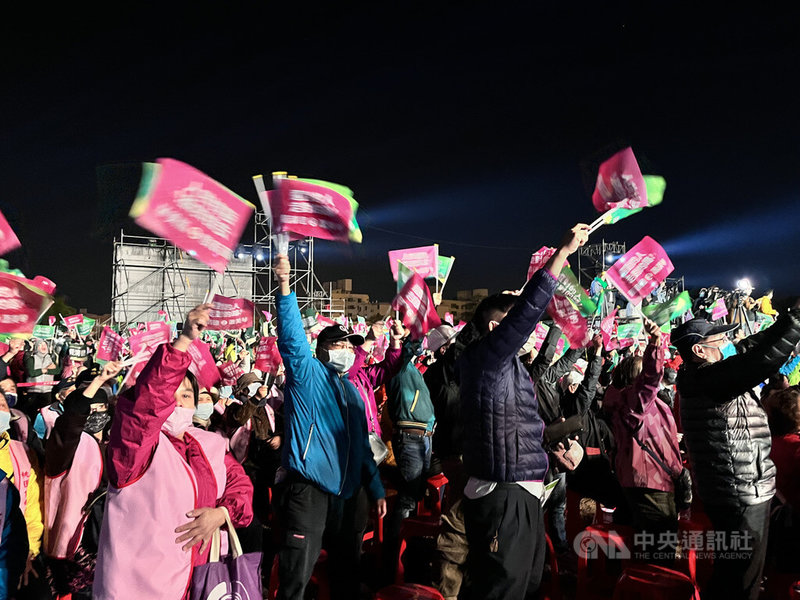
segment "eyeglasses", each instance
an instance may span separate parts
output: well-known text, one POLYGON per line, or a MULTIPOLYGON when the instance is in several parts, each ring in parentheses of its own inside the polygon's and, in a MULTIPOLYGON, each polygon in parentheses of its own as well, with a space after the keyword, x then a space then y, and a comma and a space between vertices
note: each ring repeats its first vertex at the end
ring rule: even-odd
POLYGON ((339 341, 335 341, 328 344, 328 349, 348 349, 352 350, 353 348, 352 343, 346 340, 341 340, 339 341))

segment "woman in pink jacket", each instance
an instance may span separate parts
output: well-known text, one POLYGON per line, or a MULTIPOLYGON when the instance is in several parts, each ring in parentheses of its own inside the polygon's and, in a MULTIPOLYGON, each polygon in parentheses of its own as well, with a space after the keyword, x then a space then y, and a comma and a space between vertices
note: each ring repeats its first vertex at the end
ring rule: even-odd
POLYGON ((645 318, 644 323, 650 340, 642 356, 628 356, 614 370, 612 381, 603 398, 603 408, 611 417, 617 448, 615 459, 616 473, 632 512, 634 530, 648 534, 639 538, 648 542, 652 539, 652 545, 631 548, 634 553, 641 553, 638 557, 663 564, 670 564, 674 557, 676 541, 678 525, 675 505, 673 476, 679 475, 682 468, 675 421, 671 410, 658 396, 664 368, 664 352, 659 326, 645 318))
POLYGON ((253 487, 241 466, 226 450, 226 440, 219 435, 191 427, 198 396, 197 382, 188 371, 191 361, 187 348, 200 336, 208 321, 208 305, 202 305, 189 312, 180 335, 174 343, 160 345, 139 376, 135 385, 119 397, 107 451, 109 491, 99 547, 93 595, 104 600, 153 598, 176 600, 188 597, 193 567, 207 563, 212 533, 224 524, 226 510, 236 528, 247 526, 252 519, 253 487))

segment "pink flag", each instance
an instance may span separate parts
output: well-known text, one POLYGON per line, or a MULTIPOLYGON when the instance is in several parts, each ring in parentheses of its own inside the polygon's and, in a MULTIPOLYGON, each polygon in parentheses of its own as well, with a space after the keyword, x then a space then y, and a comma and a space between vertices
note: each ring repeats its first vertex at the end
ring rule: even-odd
POLYGON ((56 317, 54 316, 49 316, 48 319, 49 326, 54 326, 56 322, 56 317))
POLYGON ((350 242, 350 224, 353 217, 353 208, 349 199, 331 188, 297 179, 284 178, 280 180, 279 194, 269 194, 275 230, 291 232, 293 240, 311 237, 343 242, 350 242))
POLYGON ((218 295, 214 295, 212 306, 209 312, 209 321, 207 327, 208 330, 219 330, 228 331, 238 329, 243 329, 253 326, 253 321, 254 305, 251 301, 244 299, 233 299, 218 295))
POLYGON ((33 284, 40 289, 46 293, 52 295, 56 288, 56 284, 48 278, 41 276, 36 276, 33 280, 33 284))
POLYGON ((100 338, 97 345, 97 358, 100 360, 111 361, 115 361, 119 360, 125 341, 125 339, 108 326, 104 326, 100 338))
POLYGON ((226 386, 234 386, 239 377, 244 374, 244 370, 238 365, 230 361, 227 361, 218 367, 219 372, 221 379, 221 385, 226 386))
POLYGON ((77 314, 69 316, 63 318, 64 324, 70 329, 75 328, 78 324, 82 324, 84 320, 83 314, 77 314))
POLYGON ((591 338, 586 319, 580 315, 569 300, 563 296, 556 294, 548 305, 547 312, 562 331, 569 342, 571 347, 576 348, 584 348, 591 338))
POLYGON ((130 336, 128 341, 132 356, 143 354, 152 355, 158 345, 169 342, 170 332, 169 326, 165 329, 158 329, 151 331, 140 332, 130 336))
POLYGON ((22 246, 8 222, 0 211, 0 256, 22 246))
POLYGON ((612 340, 615 339, 615 323, 617 311, 619 309, 615 308, 609 315, 602 319, 600 327, 603 340, 603 345, 607 352, 615 348, 617 344, 613 344, 612 340))
POLYGON ((546 337, 549 330, 549 327, 543 323, 539 322, 536 326, 534 333, 534 348, 538 351, 540 350, 546 337))
POLYGON ((33 281, 11 273, 0 271, 0 333, 32 333, 39 318, 52 304, 52 298, 33 281))
POLYGON ((530 279, 534 273, 543 267, 554 253, 555 253, 556 249, 552 247, 548 247, 544 246, 534 253, 532 255, 528 270, 527 279, 530 279))
POLYGON ((636 209, 648 207, 645 181, 643 177, 638 164, 631 148, 627 147, 614 155, 600 165, 595 189, 592 196, 593 205, 600 212, 605 212, 614 208, 636 209))
POLYGON ((393 300, 391 306, 393 310, 399 311, 404 326, 410 329, 412 339, 420 339, 430 330, 442 324, 438 315, 429 288, 419 273, 414 273, 397 296, 393 300))
POLYGON ((452 326, 454 323, 454 319, 452 313, 448 312, 446 312, 444 316, 444 321, 452 326))
POLYGON ((190 355, 192 360, 189 369, 196 377, 200 386, 209 389, 217 384, 220 379, 220 374, 208 345, 199 339, 195 339, 188 349, 190 355))
POLYGON ((641 300, 653 292, 658 286, 673 271, 674 267, 666 253, 660 245, 648 235, 644 238, 619 259, 606 272, 607 278, 621 293, 624 297, 634 304, 639 304, 641 300))
POLYGON ((277 337, 261 337, 258 348, 257 347, 254 367, 267 375, 267 373, 275 374, 282 361, 277 346, 277 337))
POLYGON ((223 272, 254 210, 254 206, 195 168, 174 159, 160 158, 155 165, 147 164, 139 194, 130 212, 136 223, 157 235, 166 239, 218 272, 223 272))
POLYGON ((429 246, 412 248, 389 251, 389 260, 393 278, 396 282, 398 278, 398 261, 417 273, 423 278, 434 277, 438 276, 438 245, 433 245, 429 246))
POLYGON ((724 301, 724 298, 720 297, 716 301, 712 308, 711 320, 715 321, 724 317, 728 315, 728 310, 726 305, 724 301))
POLYGON ((267 321, 271 321, 272 317, 272 314, 268 311, 261 310, 264 316, 267 321))
POLYGON ((170 325, 168 323, 161 321, 156 321, 154 322, 149 322, 145 323, 145 331, 150 332, 162 332, 166 337, 168 342, 171 338, 172 330, 170 325))

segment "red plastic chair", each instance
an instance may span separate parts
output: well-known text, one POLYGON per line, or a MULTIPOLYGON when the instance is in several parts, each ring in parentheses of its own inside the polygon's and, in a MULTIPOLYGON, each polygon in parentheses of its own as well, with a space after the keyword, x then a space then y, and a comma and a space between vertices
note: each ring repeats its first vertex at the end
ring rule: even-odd
POLYGON ((442 594, 433 588, 417 584, 401 584, 384 587, 374 595, 374 600, 444 600, 442 594))
POLYGON ((397 562, 395 580, 395 584, 403 584, 405 573, 402 559, 407 546, 407 540, 416 537, 428 537, 437 538, 441 529, 441 518, 438 516, 418 516, 404 519, 401 524, 399 538, 400 543, 397 562))
POLYGON ((441 515, 444 498, 448 481, 447 477, 443 473, 439 473, 430 477, 427 481, 424 497, 417 503, 417 515, 441 515))
MULTIPOLYGON (((330 586, 326 566, 327 554, 325 550, 322 550, 313 570, 309 583, 317 588, 317 600, 330 600, 330 586)), ((267 595, 268 600, 276 600, 279 586, 279 576, 278 555, 276 555, 273 562, 270 574, 268 594, 267 595)))
POLYGON ((576 549, 578 557, 576 600, 607 600, 611 595, 618 579, 624 569, 631 561, 634 532, 632 528, 616 524, 597 524, 589 525, 582 533, 576 549))
POLYGON ((632 565, 625 568, 614 589, 613 600, 700 600, 700 590, 687 574, 655 565, 643 564, 641 565, 632 565))

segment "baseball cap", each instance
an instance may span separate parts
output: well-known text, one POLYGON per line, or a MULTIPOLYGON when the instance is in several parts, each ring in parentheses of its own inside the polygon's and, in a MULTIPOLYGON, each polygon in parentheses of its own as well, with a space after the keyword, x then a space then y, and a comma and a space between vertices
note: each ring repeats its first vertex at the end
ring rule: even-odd
POLYGON ((358 334, 350 333, 341 325, 330 325, 322 330, 317 337, 317 347, 322 346, 326 344, 343 340, 350 340, 353 345, 360 346, 364 344, 365 338, 358 334))
POLYGON ((694 318, 682 324, 673 331, 669 342, 674 345, 682 355, 695 344, 709 337, 722 333, 728 333, 735 330, 740 326, 737 324, 732 324, 716 325, 703 318, 694 318))
POLYGON ((445 323, 429 331, 426 335, 424 339, 423 347, 431 352, 435 352, 454 338, 458 332, 450 325, 445 323))

